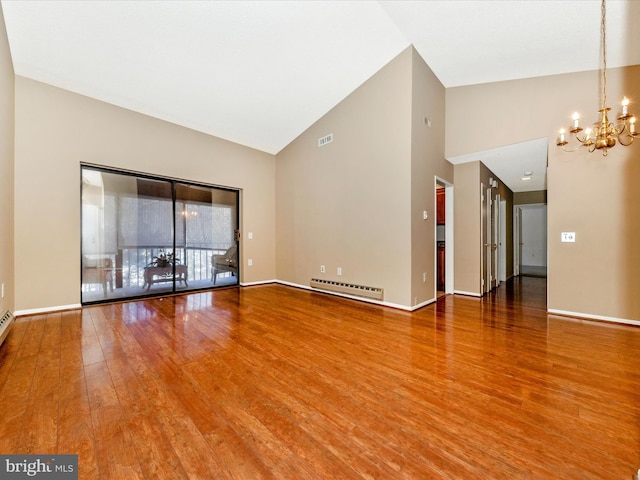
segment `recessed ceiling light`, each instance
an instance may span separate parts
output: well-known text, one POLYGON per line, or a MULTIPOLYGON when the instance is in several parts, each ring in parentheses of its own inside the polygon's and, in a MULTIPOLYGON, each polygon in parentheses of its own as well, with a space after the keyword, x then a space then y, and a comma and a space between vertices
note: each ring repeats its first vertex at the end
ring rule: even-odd
POLYGON ((532 179, 532 177, 530 176, 525 176, 521 177, 521 180, 524 181, 528 181, 532 179))
POLYGON ((524 174, 524 176, 532 176, 532 172, 530 171, 525 171, 524 174))

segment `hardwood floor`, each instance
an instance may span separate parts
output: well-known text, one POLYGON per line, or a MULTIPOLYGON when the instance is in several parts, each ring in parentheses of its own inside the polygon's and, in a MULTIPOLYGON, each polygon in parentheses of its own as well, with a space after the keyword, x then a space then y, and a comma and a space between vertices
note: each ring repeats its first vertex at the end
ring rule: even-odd
POLYGON ((81 479, 415 479, 630 479, 640 466, 640 328, 564 318, 545 314, 545 279, 521 278, 502 286, 484 299, 448 296, 414 314, 278 285, 223 290, 126 303, 98 306, 19 319, 0 351, 0 453, 78 453, 81 479))

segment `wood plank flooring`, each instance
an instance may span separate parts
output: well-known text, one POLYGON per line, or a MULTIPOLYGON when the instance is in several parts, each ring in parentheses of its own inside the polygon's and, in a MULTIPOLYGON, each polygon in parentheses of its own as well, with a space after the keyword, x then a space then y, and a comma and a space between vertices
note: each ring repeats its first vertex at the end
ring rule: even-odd
POLYGON ((545 314, 545 279, 521 277, 481 299, 449 295, 413 314, 279 285, 220 290, 19 318, 0 352, 0 453, 78 453, 81 479, 527 479, 630 479, 640 466, 640 328, 552 316, 545 314))

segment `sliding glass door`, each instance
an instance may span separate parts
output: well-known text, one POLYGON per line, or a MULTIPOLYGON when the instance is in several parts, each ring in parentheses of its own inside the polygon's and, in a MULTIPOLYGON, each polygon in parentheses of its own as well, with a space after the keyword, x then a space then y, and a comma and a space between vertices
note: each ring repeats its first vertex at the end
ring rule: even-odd
POLYGON ((236 239, 238 224, 238 195, 237 191, 111 171, 85 165, 82 169, 82 267, 81 272, 82 304, 87 303, 177 292, 189 290, 238 284, 238 247, 236 239))
POLYGON ((176 244, 175 251, 183 259, 182 263, 190 268, 191 272, 190 278, 194 285, 218 286, 238 284, 237 223, 238 214, 237 207, 239 192, 235 191, 177 183, 175 187, 176 198, 175 205, 176 244))

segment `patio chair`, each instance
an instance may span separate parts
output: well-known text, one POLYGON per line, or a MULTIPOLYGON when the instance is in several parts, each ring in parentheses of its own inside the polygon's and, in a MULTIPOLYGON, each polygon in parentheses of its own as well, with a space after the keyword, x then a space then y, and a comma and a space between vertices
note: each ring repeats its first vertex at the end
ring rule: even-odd
POLYGON ((212 255, 211 261, 212 265, 212 276, 211 280, 214 285, 216 284, 217 275, 223 273, 230 272, 233 276, 237 276, 237 245, 231 245, 223 255, 212 255))

